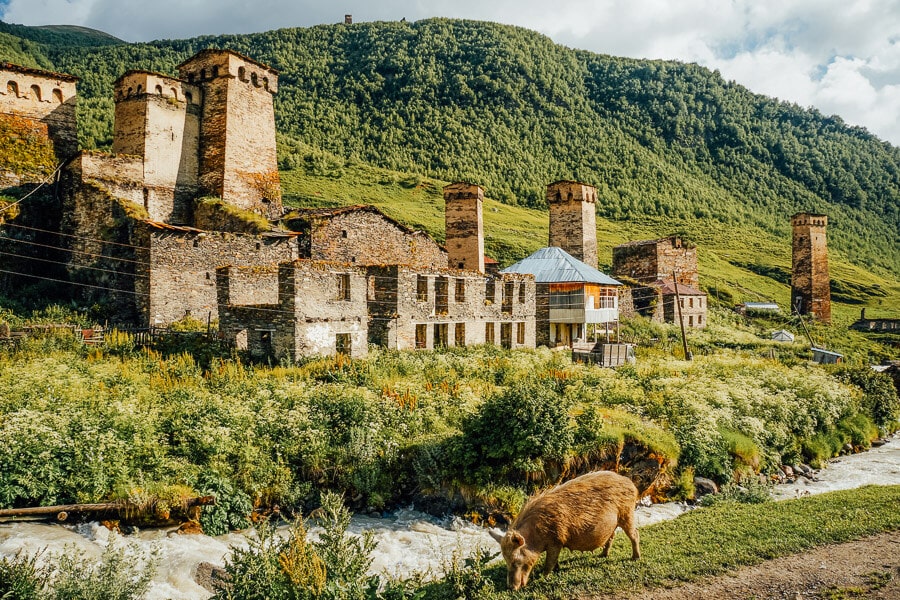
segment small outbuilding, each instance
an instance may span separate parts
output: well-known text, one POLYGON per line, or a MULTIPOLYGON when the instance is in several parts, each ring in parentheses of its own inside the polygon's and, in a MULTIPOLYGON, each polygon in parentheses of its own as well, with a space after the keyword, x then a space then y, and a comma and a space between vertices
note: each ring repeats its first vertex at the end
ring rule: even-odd
POLYGON ((820 364, 836 364, 843 363, 843 355, 839 353, 830 351, 823 349, 814 347, 812 348, 813 356, 813 362, 820 364))
POLYGON ((795 336, 791 332, 781 329, 776 331, 771 334, 771 339, 778 342, 790 343, 794 342, 795 336))

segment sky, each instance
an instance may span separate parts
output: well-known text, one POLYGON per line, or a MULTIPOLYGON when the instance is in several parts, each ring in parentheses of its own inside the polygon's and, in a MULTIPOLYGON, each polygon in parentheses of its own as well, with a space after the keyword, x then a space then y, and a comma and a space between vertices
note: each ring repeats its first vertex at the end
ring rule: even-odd
POLYGON ((534 29, 567 46, 618 56, 694 62, 714 70, 758 93, 841 116, 846 123, 863 126, 881 138, 900 147, 900 0, 553 0, 343 0, 166 0, 0 0, 0 20, 28 25, 71 24, 99 29, 130 42, 192 37, 205 34, 246 33, 343 21, 344 14, 352 14, 354 22, 445 17, 494 21, 534 29))

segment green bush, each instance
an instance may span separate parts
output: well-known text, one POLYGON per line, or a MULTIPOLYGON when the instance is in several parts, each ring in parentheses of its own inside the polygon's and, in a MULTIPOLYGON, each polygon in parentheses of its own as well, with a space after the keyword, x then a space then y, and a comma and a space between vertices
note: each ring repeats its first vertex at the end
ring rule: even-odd
POLYGON ((854 367, 850 366, 841 366, 836 371, 836 375, 842 380, 860 388, 863 392, 862 407, 871 417, 875 424, 881 429, 895 429, 900 418, 900 399, 891 379, 888 375, 876 372, 867 366, 854 367))
POLYGON ((204 473, 196 484, 202 495, 214 495, 216 499, 216 505, 203 507, 200 519, 200 523, 204 533, 211 536, 222 535, 232 530, 238 530, 245 529, 250 526, 249 517, 254 507, 248 495, 242 491, 234 487, 232 483, 217 473, 204 473))
POLYGON ((139 600, 145 597, 156 571, 156 557, 143 555, 136 547, 129 547, 112 539, 99 560, 95 561, 86 558, 72 550, 66 552, 59 556, 56 562, 56 570, 51 580, 51 600, 139 600))
POLYGON ((47 570, 37 566, 38 555, 28 555, 20 551, 13 558, 6 557, 0 558, 0 600, 40 600, 44 597, 42 593, 48 575, 47 570))

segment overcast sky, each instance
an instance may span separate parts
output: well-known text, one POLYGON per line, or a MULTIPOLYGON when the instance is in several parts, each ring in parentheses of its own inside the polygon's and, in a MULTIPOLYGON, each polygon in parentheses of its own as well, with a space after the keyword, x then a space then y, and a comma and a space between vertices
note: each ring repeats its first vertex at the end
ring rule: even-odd
POLYGON ((345 13, 353 14, 354 22, 449 17, 496 21, 537 30, 565 45, 613 55, 698 62, 758 92, 841 116, 847 123, 864 126, 882 138, 900 146, 900 0, 556 0, 550 3, 543 0, 346 0, 342 3, 327 0, 0 0, 0 20, 30 25, 75 24, 99 29, 129 41, 192 37, 205 34, 245 33, 342 21, 345 13))

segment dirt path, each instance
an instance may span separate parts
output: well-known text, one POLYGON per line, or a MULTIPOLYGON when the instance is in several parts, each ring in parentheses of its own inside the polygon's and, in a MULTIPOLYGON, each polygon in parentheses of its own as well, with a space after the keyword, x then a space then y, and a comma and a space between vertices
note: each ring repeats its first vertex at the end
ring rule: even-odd
POLYGON ((756 566, 742 568, 731 574, 673 588, 647 591, 629 597, 629 600, 806 600, 810 599, 837 600, 865 599, 870 600, 900 600, 900 532, 889 532, 855 542, 821 547, 805 553, 767 561, 756 566))

